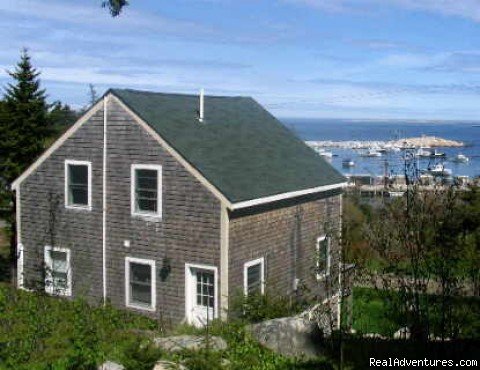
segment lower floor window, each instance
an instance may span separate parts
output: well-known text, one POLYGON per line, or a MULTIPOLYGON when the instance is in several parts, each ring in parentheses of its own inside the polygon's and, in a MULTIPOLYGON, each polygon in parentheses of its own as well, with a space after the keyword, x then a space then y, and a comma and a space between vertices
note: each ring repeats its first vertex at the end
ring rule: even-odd
POLYGON ((244 268, 244 294, 246 295, 258 293, 263 294, 264 292, 264 257, 245 263, 244 268))
POLYGON ((155 261, 128 257, 126 259, 126 304, 127 306, 141 309, 154 310, 156 304, 155 283, 156 285, 155 272, 155 261))
POLYGON ((317 255, 317 261, 316 265, 317 269, 317 278, 319 279, 326 276, 330 274, 330 266, 331 262, 330 260, 331 256, 330 255, 330 249, 331 243, 330 238, 326 236, 323 236, 317 239, 316 251, 317 255))
POLYGON ((71 284, 72 286, 70 259, 70 250, 65 248, 58 248, 47 246, 45 248, 45 289, 48 294, 71 296, 71 284))

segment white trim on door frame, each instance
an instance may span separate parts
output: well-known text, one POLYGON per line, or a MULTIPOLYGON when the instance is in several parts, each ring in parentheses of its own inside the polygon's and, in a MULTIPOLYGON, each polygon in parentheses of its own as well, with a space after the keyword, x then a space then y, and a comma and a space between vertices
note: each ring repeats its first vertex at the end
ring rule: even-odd
POLYGON ((193 324, 191 314, 193 307, 193 293, 196 292, 196 287, 192 286, 193 282, 192 269, 205 270, 213 271, 214 275, 214 306, 213 311, 214 319, 217 319, 219 317, 218 306, 218 297, 219 293, 218 288, 218 267, 209 265, 197 264, 185 263, 185 318, 189 324, 193 324))

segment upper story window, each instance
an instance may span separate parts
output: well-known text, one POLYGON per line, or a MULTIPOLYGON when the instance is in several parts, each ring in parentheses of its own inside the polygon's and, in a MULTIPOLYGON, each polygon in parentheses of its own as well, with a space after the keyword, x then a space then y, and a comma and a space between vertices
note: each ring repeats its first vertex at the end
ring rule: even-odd
POLYGON ((317 280, 330 274, 331 257, 330 254, 331 245, 331 241, 330 237, 322 236, 317 239, 316 250, 316 254, 317 280))
POLYGON ((91 162, 84 161, 66 160, 65 163, 65 204, 67 208, 91 209, 91 162))
POLYGON ((244 293, 246 296, 250 294, 264 294, 264 257, 248 262, 244 264, 244 293))
POLYGON ((66 248, 53 248, 47 245, 44 252, 45 266, 45 291, 50 294, 57 295, 71 296, 72 288, 72 282, 70 260, 70 250, 66 248))
POLYGON ((150 217, 161 218, 162 214, 162 167, 159 165, 132 165, 131 182, 131 209, 133 215, 137 215, 150 217))

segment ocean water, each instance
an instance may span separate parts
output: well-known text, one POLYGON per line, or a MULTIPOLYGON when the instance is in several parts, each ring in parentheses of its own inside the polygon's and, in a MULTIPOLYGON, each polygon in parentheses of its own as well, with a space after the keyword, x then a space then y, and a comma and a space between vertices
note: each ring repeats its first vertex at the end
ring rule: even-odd
MULTIPOLYGON (((437 159, 420 159, 418 165, 419 169, 425 169, 429 166, 440 161, 447 168, 451 169, 454 175, 464 175, 472 177, 480 176, 480 122, 463 122, 443 121, 438 122, 406 121, 381 121, 329 119, 311 119, 283 118, 282 122, 304 140, 331 140, 338 141, 359 140, 363 141, 374 140, 392 140, 408 137, 433 136, 465 142, 465 146, 461 148, 439 148, 439 151, 446 153, 446 158, 441 160, 437 159), (451 160, 460 153, 469 157, 469 163, 457 163, 451 160)), ((400 153, 387 153, 381 157, 367 158, 359 156, 359 152, 355 150, 334 148, 330 150, 335 155, 332 160, 332 164, 341 172, 347 174, 360 174, 383 175, 386 169, 389 174, 403 174, 404 163, 400 153), (342 168, 342 161, 346 158, 350 158, 355 161, 356 166, 351 168, 342 168)))

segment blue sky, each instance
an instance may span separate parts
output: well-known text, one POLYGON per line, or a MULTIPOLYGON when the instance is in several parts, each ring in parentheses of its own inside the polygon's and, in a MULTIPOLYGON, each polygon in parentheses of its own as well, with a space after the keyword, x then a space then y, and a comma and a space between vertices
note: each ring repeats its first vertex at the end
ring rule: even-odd
POLYGON ((0 40, 0 82, 3 86, 9 79, 5 71, 12 69, 22 47, 29 47, 34 63, 42 73, 42 80, 51 100, 59 99, 76 107, 86 105, 88 98, 88 83, 94 84, 100 94, 108 87, 124 87, 170 92, 196 93, 202 86, 208 94, 227 95, 251 95, 278 117, 395 118, 402 119, 480 119, 480 0, 149 0, 130 0, 131 4, 119 18, 113 19, 100 6, 101 0, 0 0, 0 13, 2 36, 0 40))

